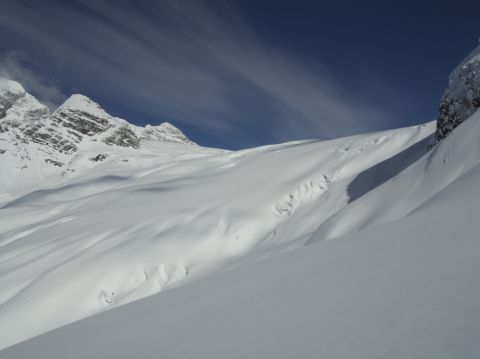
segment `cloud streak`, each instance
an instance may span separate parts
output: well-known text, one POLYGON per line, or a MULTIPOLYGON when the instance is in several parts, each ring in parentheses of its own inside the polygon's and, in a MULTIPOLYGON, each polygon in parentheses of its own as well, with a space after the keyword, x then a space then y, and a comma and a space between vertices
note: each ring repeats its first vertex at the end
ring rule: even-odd
MULTIPOLYGON (((44 64, 49 63, 51 74, 66 83, 72 84, 101 102, 106 101, 114 112, 132 113, 139 117, 128 120, 139 122, 145 119, 173 120, 177 124, 192 129, 196 133, 228 143, 234 147, 312 137, 332 137, 391 127, 393 120, 391 116, 361 94, 336 83, 326 68, 319 64, 314 66, 285 49, 276 48, 268 41, 259 37, 246 22, 232 3, 216 1, 66 1, 7 1, 0 3, 0 29, 16 33, 29 53, 44 64)), ((57 99, 62 96, 60 91, 46 87, 47 98, 57 99)), ((26 71, 23 76, 21 71, 16 71, 17 77, 31 78, 33 73, 26 71)), ((39 92, 44 81, 29 81, 39 92)))
POLYGON ((54 109, 66 99, 66 95, 62 93, 60 88, 50 80, 33 71, 27 67, 24 63, 26 61, 25 57, 22 53, 14 52, 7 52, 6 54, 0 55, 0 77, 16 80, 22 84, 29 92, 33 94, 44 104, 52 110, 54 109))

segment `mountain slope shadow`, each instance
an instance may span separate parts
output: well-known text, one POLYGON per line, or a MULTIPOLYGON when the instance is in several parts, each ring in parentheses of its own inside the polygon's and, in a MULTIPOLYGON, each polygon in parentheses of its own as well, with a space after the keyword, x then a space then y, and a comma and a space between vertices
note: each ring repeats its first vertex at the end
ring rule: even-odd
POLYGON ((22 206, 35 205, 42 206, 41 200, 69 201, 87 196, 107 187, 111 186, 131 178, 127 176, 107 175, 87 181, 70 184, 55 188, 38 190, 30 192, 0 206, 0 210, 22 206))
POLYGON ((349 197, 349 203, 364 195, 366 193, 379 186, 399 173, 426 154, 430 137, 427 137, 392 157, 369 168, 358 175, 349 185, 347 189, 347 193, 349 197))

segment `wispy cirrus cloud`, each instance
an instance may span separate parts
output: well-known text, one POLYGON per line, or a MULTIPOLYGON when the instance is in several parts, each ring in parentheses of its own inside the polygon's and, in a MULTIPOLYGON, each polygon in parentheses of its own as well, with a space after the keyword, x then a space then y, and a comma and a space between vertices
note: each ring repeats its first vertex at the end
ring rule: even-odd
POLYGON ((4 54, 0 54, 0 77, 2 77, 15 80, 19 82, 40 100, 40 101, 51 109, 54 109, 66 99, 66 95, 62 93, 61 89, 54 83, 50 80, 31 70, 24 64, 26 60, 25 55, 18 52, 8 52, 4 54))
MULTIPOLYGON (((0 2, 0 28, 17 34, 29 53, 44 64, 50 62, 52 74, 64 82, 75 83, 78 88, 99 100, 107 101, 115 111, 133 113, 139 117, 128 119, 141 122, 141 118, 173 119, 176 124, 190 128, 197 133, 228 142, 234 147, 302 138, 321 137, 333 137, 392 126, 393 118, 366 96, 338 84, 328 70, 319 63, 314 66, 286 49, 278 48, 256 34, 232 3, 215 1, 80 1, 7 1, 0 2)), ((60 91, 52 97, 61 96, 60 91)))

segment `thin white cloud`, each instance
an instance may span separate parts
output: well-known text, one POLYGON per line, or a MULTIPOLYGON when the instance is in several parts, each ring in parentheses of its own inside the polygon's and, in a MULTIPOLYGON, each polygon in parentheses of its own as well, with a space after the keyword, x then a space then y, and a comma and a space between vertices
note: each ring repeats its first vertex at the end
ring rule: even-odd
POLYGON ((38 73, 31 70, 24 65, 25 57, 21 53, 15 52, 9 52, 5 54, 0 54, 0 76, 20 82, 28 92, 33 94, 44 104, 52 110, 65 100, 66 96, 61 91, 52 81, 45 78, 38 73))
POLYGON ((227 2, 210 1, 147 1, 143 2, 111 1, 95 1, 53 2, 46 4, 37 1, 7 2, 0 3, 0 26, 13 31, 47 50, 53 64, 62 63, 58 68, 58 76, 70 77, 83 89, 149 117, 174 118, 177 123, 184 124, 218 137, 231 136, 232 142, 243 143, 259 141, 276 141, 295 138, 318 137, 333 137, 392 126, 392 117, 365 96, 338 85, 321 64, 313 68, 288 51, 272 47, 266 40, 260 39, 241 17, 240 13, 227 2))

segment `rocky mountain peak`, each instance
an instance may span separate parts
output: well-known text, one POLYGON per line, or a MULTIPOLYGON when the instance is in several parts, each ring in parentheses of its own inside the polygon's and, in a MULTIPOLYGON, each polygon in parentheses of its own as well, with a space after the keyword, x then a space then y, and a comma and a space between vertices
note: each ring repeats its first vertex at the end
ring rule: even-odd
POLYGON ((15 182, 15 178, 29 179, 42 178, 47 175, 57 175, 76 172, 76 167, 73 163, 84 157, 92 159, 86 163, 92 166, 109 158, 122 157, 122 163, 128 163, 124 156, 136 156, 134 151, 139 150, 153 153, 159 149, 152 141, 179 143, 185 145, 193 144, 180 130, 167 122, 157 126, 136 126, 124 120, 110 115, 97 103, 88 97, 80 94, 72 95, 52 113, 31 95, 17 82, 0 78, 0 167, 13 174, 7 178, 0 177, 0 187, 15 182))
POLYGON ((103 117, 107 118, 111 117, 100 105, 88 97, 80 94, 72 94, 55 112, 60 112, 73 111, 86 113, 98 117, 103 117))
POLYGON ((114 127, 113 118, 95 102, 84 95, 74 94, 67 99, 57 110, 52 113, 51 117, 53 121, 75 133, 80 136, 85 135, 91 137, 105 132, 110 128, 114 127))
POLYGON ((14 128, 28 125, 33 121, 41 119, 49 114, 48 108, 37 101, 33 96, 26 92, 24 88, 18 82, 2 78, 0 78, 0 132, 5 131, 9 128, 14 128))
POLYGON ((176 142, 190 144, 195 144, 187 138, 182 131, 168 122, 164 122, 158 126, 146 125, 142 137, 146 139, 150 139, 163 141, 170 142, 176 142))

